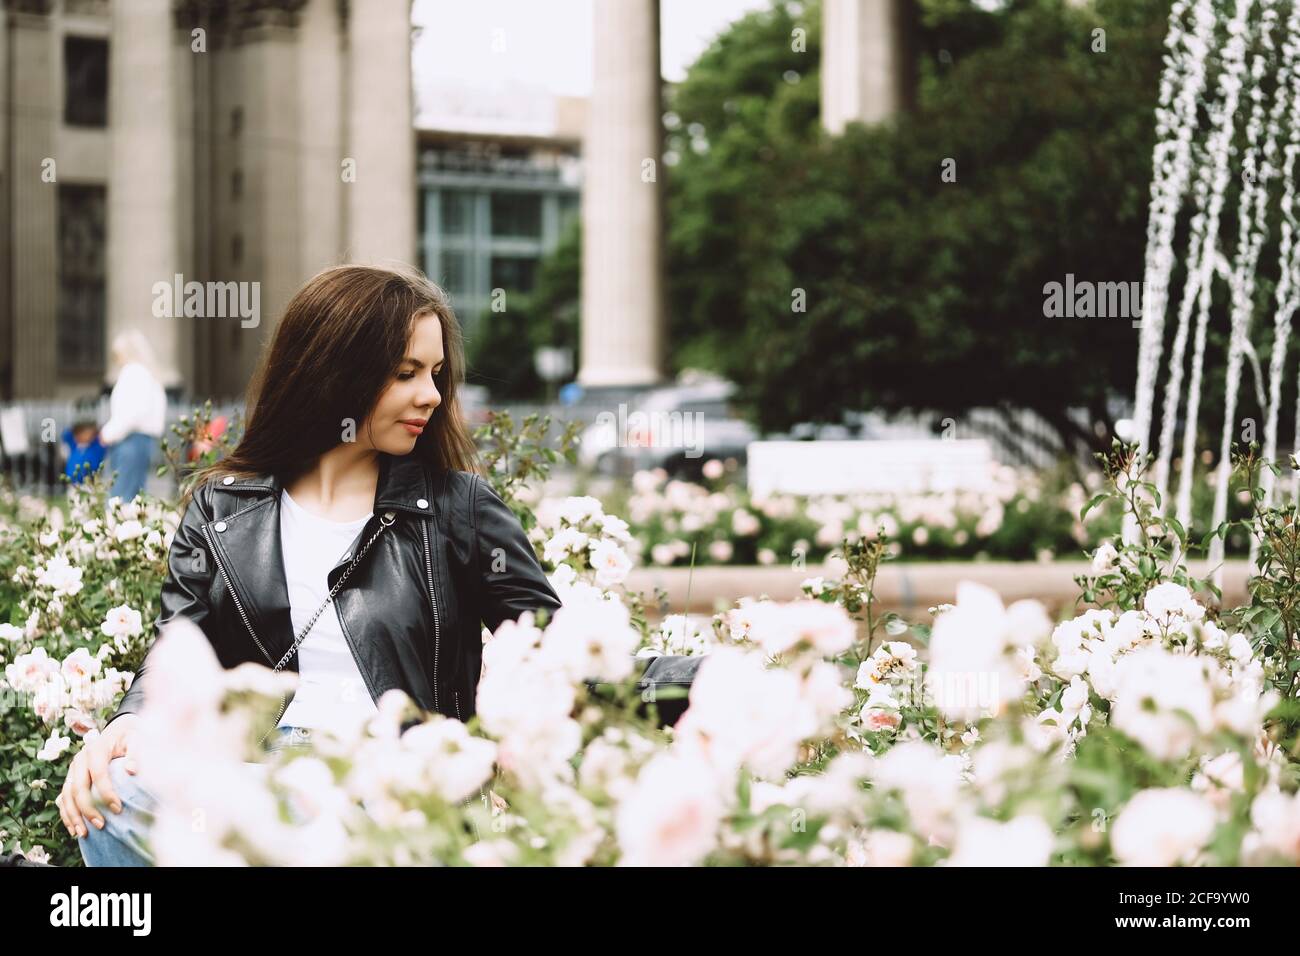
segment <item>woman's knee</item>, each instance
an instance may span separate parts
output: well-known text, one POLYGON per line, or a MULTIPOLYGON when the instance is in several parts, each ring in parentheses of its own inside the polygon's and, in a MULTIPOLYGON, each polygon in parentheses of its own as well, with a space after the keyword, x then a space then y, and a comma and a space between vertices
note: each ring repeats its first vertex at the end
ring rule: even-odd
MULTIPOLYGON (((125 825, 150 820, 157 803, 156 799, 140 778, 138 773, 129 773, 126 768, 127 758, 119 756, 110 759, 108 766, 109 780, 114 795, 121 808, 121 812, 116 812, 107 804, 101 788, 92 784, 92 795, 104 821, 106 830, 113 828, 120 829, 125 825)), ((92 823, 85 821, 88 831, 96 830, 92 823)))
POLYGON ((91 788, 104 821, 102 830, 83 817, 87 835, 77 837, 84 862, 89 866, 151 865, 152 861, 145 839, 153 819, 156 800, 135 774, 126 772, 126 757, 116 757, 109 761, 109 776, 114 793, 122 808, 118 813, 106 804, 98 787, 91 788))
POLYGON ((127 771, 127 764, 131 758, 124 756, 118 756, 110 759, 108 767, 111 784, 119 800, 125 805, 129 802, 152 806, 157 802, 138 772, 132 773, 127 771))

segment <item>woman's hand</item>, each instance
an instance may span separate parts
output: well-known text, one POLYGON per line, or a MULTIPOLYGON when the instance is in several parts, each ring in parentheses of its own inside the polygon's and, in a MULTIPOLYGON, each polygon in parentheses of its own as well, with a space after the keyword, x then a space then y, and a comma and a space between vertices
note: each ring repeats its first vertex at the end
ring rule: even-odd
POLYGON ((121 812, 122 805, 112 787, 108 764, 114 757, 126 757, 125 771, 135 774, 138 769, 133 759, 128 756, 129 740, 137 718, 131 713, 114 720, 96 737, 87 743, 73 758, 62 790, 55 801, 65 826, 73 837, 86 836, 86 817, 101 830, 104 825, 101 809, 91 789, 93 785, 113 812, 121 812))

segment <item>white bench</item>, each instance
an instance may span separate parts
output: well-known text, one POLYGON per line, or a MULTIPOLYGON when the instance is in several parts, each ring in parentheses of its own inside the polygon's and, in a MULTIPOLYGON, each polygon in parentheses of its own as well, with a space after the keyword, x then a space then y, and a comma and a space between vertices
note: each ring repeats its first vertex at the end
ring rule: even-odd
POLYGON ((846 494, 865 492, 931 492, 955 490, 983 491, 991 488, 994 465, 990 443, 981 439, 927 439, 917 440, 756 441, 747 445, 747 485, 752 494, 788 493, 801 495, 846 494))

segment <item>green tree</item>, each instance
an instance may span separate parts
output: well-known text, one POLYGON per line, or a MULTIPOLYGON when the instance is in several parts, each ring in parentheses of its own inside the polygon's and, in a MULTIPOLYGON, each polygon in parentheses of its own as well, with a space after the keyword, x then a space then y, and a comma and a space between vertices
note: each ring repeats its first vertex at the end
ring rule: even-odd
POLYGON ((964 0, 920 0, 917 5, 918 90, 914 109, 885 124, 829 137, 818 127, 819 8, 783 2, 736 22, 697 62, 670 98, 681 130, 693 130, 708 146, 684 150, 669 179, 669 259, 675 359, 710 365, 733 377, 761 427, 780 428, 802 420, 836 420, 844 410, 925 408, 958 414, 978 405, 1034 408, 1069 442, 1094 443, 1099 436, 1068 418, 1067 408, 1083 405, 1103 424, 1108 396, 1133 388, 1137 332, 1127 320, 1045 318, 1043 286, 1071 274, 1097 282, 1141 280, 1156 93, 1168 7, 1162 0, 1098 0, 1091 9, 1073 9, 1058 0, 1021 0, 1000 14, 983 13, 964 0), (790 35, 799 26, 810 33, 806 53, 791 49, 790 35), (1092 30, 1107 29, 1107 52, 1093 52, 1092 30), (945 163, 955 172, 955 182, 944 182, 945 163))
POLYGON ((495 397, 516 400, 539 400, 545 397, 546 385, 535 372, 534 353, 541 346, 567 347, 577 360, 581 242, 576 220, 554 249, 539 263, 533 289, 527 294, 507 290, 508 308, 500 312, 487 311, 479 325, 480 332, 467 346, 469 357, 468 382, 487 386, 495 397))

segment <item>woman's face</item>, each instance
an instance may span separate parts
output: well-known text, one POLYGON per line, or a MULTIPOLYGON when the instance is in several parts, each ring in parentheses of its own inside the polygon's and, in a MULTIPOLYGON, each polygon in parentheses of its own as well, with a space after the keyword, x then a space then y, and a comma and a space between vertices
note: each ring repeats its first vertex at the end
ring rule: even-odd
POLYGON ((442 370, 444 361, 441 324, 437 315, 426 315, 415 320, 404 358, 388 385, 381 394, 373 411, 358 433, 357 439, 377 451, 395 455, 406 455, 412 451, 423 428, 441 402, 441 396, 435 385, 434 376, 442 370))

